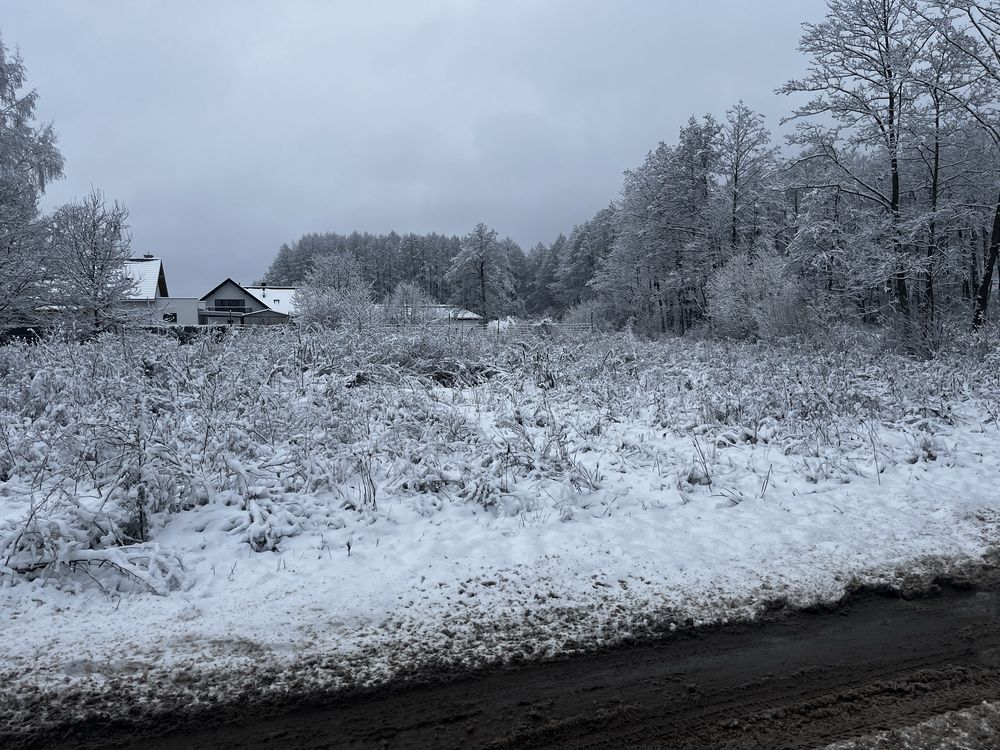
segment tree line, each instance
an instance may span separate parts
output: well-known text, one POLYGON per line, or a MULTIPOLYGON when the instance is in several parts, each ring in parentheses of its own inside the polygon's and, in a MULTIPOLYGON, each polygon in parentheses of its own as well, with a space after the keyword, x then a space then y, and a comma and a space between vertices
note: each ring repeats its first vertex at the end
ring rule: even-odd
POLYGON ((652 334, 679 333, 707 323, 726 335, 751 336, 788 333, 835 318, 897 325, 917 336, 932 336, 944 320, 963 316, 975 327, 987 320, 1000 243, 1000 8, 993 0, 829 0, 824 18, 804 25, 800 45, 807 71, 776 89, 797 103, 781 122, 791 130, 780 150, 761 116, 740 100, 722 115, 691 117, 672 142, 660 142, 638 167, 626 171, 620 195, 590 219, 526 254, 483 224, 462 238, 433 235, 309 235, 280 251, 268 280, 298 281, 306 278, 311 257, 327 252, 354 254, 360 261, 377 297, 385 297, 404 279, 437 300, 454 302, 491 317, 513 314, 583 317, 652 334))
MULTIPOLYGON (((400 311, 419 308, 418 300, 451 302, 490 318, 522 314, 594 321, 656 335, 708 325, 724 335, 751 337, 790 333, 844 319, 891 325, 921 340, 940 335, 942 323, 963 318, 976 328, 988 321, 1000 247, 1000 9, 995 0, 828 0, 824 18, 803 25, 804 74, 776 89, 796 103, 782 121, 790 130, 780 150, 761 116, 740 100, 720 116, 691 117, 671 141, 658 143, 638 166, 625 172, 620 195, 589 219, 528 253, 483 223, 462 237, 433 234, 310 234, 280 249, 264 280, 303 287, 302 300, 318 300, 332 289, 343 298, 342 278, 358 279, 354 302, 396 299, 400 311)), ((127 209, 96 192, 44 216, 38 203, 47 184, 62 175, 63 161, 51 126, 36 123, 37 92, 26 89, 24 62, 0 43, 0 328, 28 325, 53 317, 96 331, 121 321, 120 301, 131 284, 123 270, 130 251, 127 209)), ((320 317, 331 319, 341 300, 320 317)))
POLYGON ((965 316, 976 327, 986 321, 1000 241, 1000 5, 972 0, 828 0, 825 18, 805 25, 799 47, 806 57, 806 75, 786 82, 777 91, 800 102, 782 121, 791 126, 786 157, 781 154, 761 116, 739 101, 722 117, 690 118, 673 143, 660 143, 637 168, 626 172, 619 200, 570 235, 537 252, 536 298, 556 312, 586 302, 614 323, 629 321, 646 332, 682 332, 704 320, 728 335, 752 335, 789 332, 834 316, 898 324, 913 334, 930 335, 944 317, 965 316), (604 239, 582 246, 581 234, 604 239))
POLYGON ((403 296, 420 294, 423 304, 451 302, 490 318, 500 317, 524 310, 518 301, 525 298, 532 274, 524 251, 509 237, 500 239, 495 231, 481 224, 464 237, 435 234, 375 234, 354 232, 348 235, 334 233, 306 234, 291 245, 283 244, 263 279, 267 284, 296 286, 308 290, 300 299, 320 299, 324 290, 339 294, 360 284, 363 288, 360 297, 381 301, 390 299, 401 284, 403 296))

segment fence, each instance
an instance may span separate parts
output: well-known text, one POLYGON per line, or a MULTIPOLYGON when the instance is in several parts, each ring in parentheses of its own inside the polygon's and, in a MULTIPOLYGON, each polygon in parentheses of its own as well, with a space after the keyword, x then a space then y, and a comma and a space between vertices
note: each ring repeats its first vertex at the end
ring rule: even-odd
POLYGON ((559 334, 574 334, 595 333, 600 329, 592 323, 566 323, 544 322, 533 323, 527 322, 507 323, 494 321, 487 324, 460 324, 439 322, 426 324, 384 323, 378 326, 384 330, 390 330, 402 333, 439 332, 449 338, 469 336, 517 337, 535 335, 545 336, 559 334))

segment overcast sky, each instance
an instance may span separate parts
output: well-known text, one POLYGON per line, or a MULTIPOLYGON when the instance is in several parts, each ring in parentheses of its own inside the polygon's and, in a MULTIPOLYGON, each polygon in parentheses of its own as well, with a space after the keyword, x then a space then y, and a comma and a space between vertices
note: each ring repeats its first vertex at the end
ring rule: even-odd
POLYGON ((528 248, 586 219, 618 195, 623 170, 636 165, 659 140, 671 140, 690 114, 722 113, 738 98, 767 115, 772 130, 793 102, 771 92, 805 67, 796 47, 802 22, 822 16, 823 0, 533 0, 305 1, 0 0, 0 33, 6 46, 21 48, 43 120, 53 120, 66 163, 66 178, 48 189, 46 209, 78 197, 95 185, 130 208, 134 253, 152 252, 164 258, 172 296, 200 296, 228 275, 247 283, 263 275, 279 246, 307 232, 360 230, 464 233, 481 220, 528 248))

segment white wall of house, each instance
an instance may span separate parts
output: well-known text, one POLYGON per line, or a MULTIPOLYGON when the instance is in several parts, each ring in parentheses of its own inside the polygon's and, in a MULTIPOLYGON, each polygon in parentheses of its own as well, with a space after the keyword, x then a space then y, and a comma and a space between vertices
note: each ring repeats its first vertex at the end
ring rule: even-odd
POLYGON ((230 318, 237 319, 248 313, 257 312, 266 309, 264 305, 255 299, 237 284, 228 280, 200 301, 199 306, 199 316, 201 324, 226 324, 230 318))
POLYGON ((143 326, 177 325, 188 326, 198 325, 198 298, 170 297, 157 297, 150 300, 128 300, 123 303, 128 316, 129 324, 143 326))
POLYGON ((169 297, 156 299, 156 309, 162 322, 175 325, 190 326, 198 325, 199 320, 198 309, 198 299, 193 297, 169 297), (167 316, 173 316, 170 320, 167 316))

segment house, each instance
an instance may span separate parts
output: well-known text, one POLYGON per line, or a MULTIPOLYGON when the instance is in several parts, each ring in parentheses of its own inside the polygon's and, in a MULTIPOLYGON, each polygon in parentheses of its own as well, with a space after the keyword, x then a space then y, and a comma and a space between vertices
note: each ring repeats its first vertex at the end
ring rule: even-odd
POLYGON ((432 325, 444 325, 454 327, 470 328, 484 325, 486 321, 483 317, 466 309, 444 304, 423 305, 423 314, 427 322, 432 325))
POLYGON ((291 320, 293 308, 294 290, 286 288, 256 287, 244 287, 229 277, 198 300, 198 321, 200 325, 263 325, 287 323, 291 320), (261 298, 268 297, 270 304, 261 298))
POLYGON ((146 252, 142 257, 127 260, 125 270, 127 275, 131 277, 135 283, 133 292, 127 297, 127 302, 148 302, 169 296, 162 260, 146 252))
POLYGON ((124 300, 124 307, 129 314, 129 318, 140 324, 165 325, 198 325, 197 299, 193 298, 178 298, 169 296, 163 263, 161 259, 147 253, 140 257, 126 261, 125 272, 134 282, 132 290, 124 300))
POLYGON ((431 326, 435 327, 468 328, 479 327, 485 324, 485 320, 477 314, 468 310, 450 305, 437 303, 412 305, 408 304, 398 305, 385 303, 376 305, 385 316, 390 325, 408 326, 415 325, 431 326))
POLYGON ((296 288, 292 287, 262 285, 260 286, 246 286, 242 288, 263 302, 272 310, 292 317, 296 316, 296 288))

